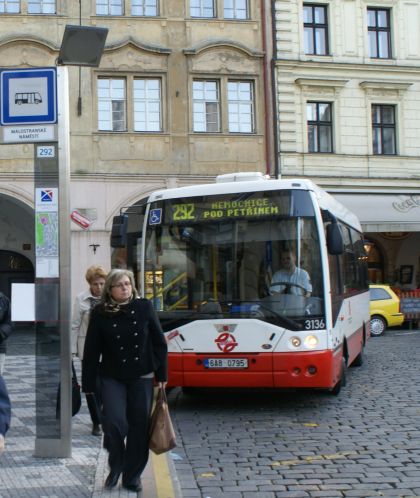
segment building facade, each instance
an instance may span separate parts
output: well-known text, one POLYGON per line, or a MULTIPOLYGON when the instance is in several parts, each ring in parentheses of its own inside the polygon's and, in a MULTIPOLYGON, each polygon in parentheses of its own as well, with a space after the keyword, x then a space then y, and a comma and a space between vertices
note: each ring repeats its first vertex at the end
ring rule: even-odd
POLYGON ((405 290, 420 287, 420 1, 388 0, 377 2, 362 0, 314 0, 306 2, 291 0, 275 0, 275 47, 276 86, 278 117, 278 158, 276 173, 284 178, 295 177, 309 177, 334 195, 358 215, 364 228, 369 254, 369 274, 371 281, 401 285, 405 290))
MULTIPOLYGON (((91 227, 86 231, 73 224, 71 238, 73 295, 85 288, 84 271, 91 264, 110 265, 110 232, 113 218, 122 209, 140 201, 155 189, 212 181, 217 174, 233 171, 259 171, 272 174, 274 151, 270 71, 272 39, 271 2, 214 0, 94 0, 82 2, 59 0, 0 0, 0 56, 3 68, 51 67, 56 65, 64 29, 67 24, 106 27, 109 31, 99 68, 69 67, 70 93, 69 99, 70 119, 71 210, 78 210, 92 221, 91 227)), ((3 291, 9 294, 11 282, 33 282, 35 259, 34 236, 34 144, 0 144, 0 202, 4 208, 0 217, 0 281, 3 291)))

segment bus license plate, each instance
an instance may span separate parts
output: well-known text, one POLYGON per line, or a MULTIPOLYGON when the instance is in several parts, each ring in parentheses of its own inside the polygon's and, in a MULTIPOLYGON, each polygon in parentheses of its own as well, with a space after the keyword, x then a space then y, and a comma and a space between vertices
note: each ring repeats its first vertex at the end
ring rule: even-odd
POLYGON ((237 368, 240 369, 244 369, 248 368, 248 359, 240 358, 208 358, 203 361, 205 368, 224 368, 228 369, 232 368, 233 369, 237 368))

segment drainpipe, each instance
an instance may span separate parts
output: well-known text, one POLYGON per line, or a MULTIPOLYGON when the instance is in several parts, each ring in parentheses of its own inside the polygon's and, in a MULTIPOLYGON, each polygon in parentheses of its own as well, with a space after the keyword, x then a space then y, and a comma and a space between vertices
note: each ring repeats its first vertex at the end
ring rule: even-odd
POLYGON ((270 67, 271 75, 272 108, 272 113, 274 117, 273 122, 273 132, 274 154, 274 177, 278 179, 281 178, 280 139, 280 133, 278 111, 278 102, 277 79, 276 62, 278 57, 276 37, 276 16, 275 1, 270 2, 271 14, 272 48, 272 54, 270 67))
POLYGON ((264 96, 264 108, 265 148, 266 174, 271 176, 273 173, 276 178, 278 169, 277 164, 276 144, 277 140, 276 133, 276 117, 274 100, 275 98, 275 88, 273 80, 272 59, 274 39, 273 34, 273 20, 268 26, 267 19, 267 15, 273 15, 274 9, 266 8, 266 4, 275 3, 268 0, 261 0, 261 17, 262 35, 263 59, 263 74, 264 96))

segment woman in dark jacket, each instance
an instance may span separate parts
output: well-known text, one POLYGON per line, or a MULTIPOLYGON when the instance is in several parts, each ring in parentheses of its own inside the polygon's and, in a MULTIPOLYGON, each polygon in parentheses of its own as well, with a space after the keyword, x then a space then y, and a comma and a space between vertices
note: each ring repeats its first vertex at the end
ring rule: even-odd
POLYGON ((105 488, 113 488, 122 473, 122 483, 125 488, 134 491, 142 490, 140 477, 147 463, 149 454, 148 443, 149 420, 152 405, 154 380, 165 387, 167 379, 167 344, 154 309, 148 300, 139 298, 135 287, 133 273, 124 269, 114 269, 107 275, 100 303, 92 311, 84 348, 82 367, 82 385, 84 393, 92 393, 95 389, 96 376, 99 370, 102 391, 104 445, 109 453, 108 460, 110 472, 105 482, 105 488))

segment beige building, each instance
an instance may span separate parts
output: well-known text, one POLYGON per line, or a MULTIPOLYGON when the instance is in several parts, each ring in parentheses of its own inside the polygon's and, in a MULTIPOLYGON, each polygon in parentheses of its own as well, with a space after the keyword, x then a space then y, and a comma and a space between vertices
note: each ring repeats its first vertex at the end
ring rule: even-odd
POLYGON ((315 0, 304 2, 289 0, 275 0, 276 34, 276 52, 275 57, 278 115, 278 153, 277 174, 283 177, 309 177, 335 195, 358 214, 370 245, 369 262, 371 281, 397 283, 408 289, 420 286, 420 7, 420 1, 392 0, 371 2, 364 0, 315 0))
MULTIPOLYGON (((93 222, 86 231, 73 224, 71 235, 72 270, 72 295, 85 288, 84 271, 91 264, 110 265, 109 237, 113 218, 123 208, 139 201, 156 189, 210 181, 218 174, 233 171, 258 171, 273 173, 274 151, 270 71, 272 39, 270 1, 184 0, 98 0, 78 2, 59 0, 0 0, 0 55, 2 68, 55 67, 66 24, 105 27, 110 29, 99 68, 69 67, 70 91, 70 120, 71 210, 78 210, 93 222)), ((12 282, 33 282, 35 261, 34 222, 34 147, 32 143, 0 144, 0 287, 7 294, 12 282)))

